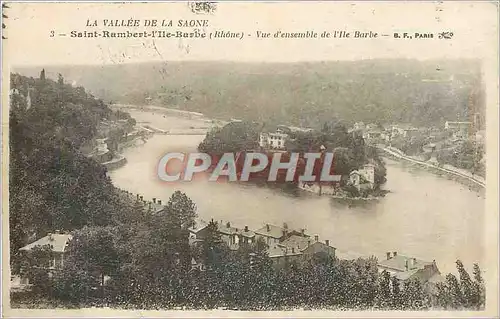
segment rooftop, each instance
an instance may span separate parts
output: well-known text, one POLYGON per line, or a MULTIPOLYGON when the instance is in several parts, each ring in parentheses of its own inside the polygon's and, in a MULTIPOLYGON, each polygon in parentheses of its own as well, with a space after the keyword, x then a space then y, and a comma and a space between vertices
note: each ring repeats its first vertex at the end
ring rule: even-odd
POLYGON ((261 235, 274 238, 276 239, 280 239, 283 235, 283 233, 284 229, 275 225, 267 224, 267 225, 255 231, 255 233, 261 235))
POLYGON ((407 272, 424 268, 424 266, 433 264, 433 262, 426 261, 419 259, 397 254, 396 256, 391 256, 389 260, 388 257, 380 258, 378 263, 379 267, 397 272, 407 272), (409 265, 407 270, 406 265, 409 265))
POLYGON ((309 245, 313 243, 314 242, 310 239, 306 237, 296 235, 292 235, 280 244, 282 245, 289 248, 293 248, 297 249, 301 251, 308 247, 309 245))
POLYGON ((53 252, 57 252, 61 253, 64 252, 66 247, 68 243, 73 237, 69 234, 59 234, 49 234, 46 236, 39 239, 38 240, 23 247, 19 249, 25 251, 29 251, 37 246, 41 246, 50 245, 53 252))
POLYGON ((255 232, 247 229, 248 230, 243 229, 242 228, 239 232, 241 236, 242 236, 246 237, 251 238, 255 236, 255 232))
POLYGON ((194 226, 190 227, 188 230, 191 232, 196 233, 202 230, 208 226, 208 223, 203 220, 197 220, 194 226))
POLYGON ((221 233, 229 235, 234 235, 238 233, 238 228, 232 227, 231 227, 230 223, 225 223, 227 224, 218 224, 218 231, 221 233))

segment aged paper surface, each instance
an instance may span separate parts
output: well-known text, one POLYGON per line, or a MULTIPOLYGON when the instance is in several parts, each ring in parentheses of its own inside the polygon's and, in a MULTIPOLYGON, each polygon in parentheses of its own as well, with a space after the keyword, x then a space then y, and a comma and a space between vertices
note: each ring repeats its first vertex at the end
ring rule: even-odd
POLYGON ((3 316, 15 317, 498 317, 498 2, 246 2, 40 3, 2 2, 2 152, 3 316))

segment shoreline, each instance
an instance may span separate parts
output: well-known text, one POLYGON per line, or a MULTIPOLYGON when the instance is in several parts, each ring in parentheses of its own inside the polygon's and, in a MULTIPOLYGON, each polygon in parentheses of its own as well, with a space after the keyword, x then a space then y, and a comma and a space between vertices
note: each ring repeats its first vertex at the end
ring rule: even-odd
POLYGON ((386 196, 384 195, 390 192, 389 191, 385 191, 387 192, 382 196, 378 196, 358 197, 352 197, 340 195, 336 195, 328 193, 323 193, 321 194, 313 189, 300 186, 298 186, 298 189, 303 192, 314 194, 321 197, 326 197, 334 199, 340 199, 349 201, 374 201, 379 200, 385 197, 386 196))
POLYGON ((427 171, 439 176, 445 176, 466 186, 470 189, 479 192, 484 192, 486 186, 484 182, 477 179, 471 176, 466 175, 457 171, 455 171, 426 162, 421 161, 399 153, 386 147, 376 146, 376 148, 382 152, 381 156, 395 160, 399 162, 406 162, 417 166, 427 171))

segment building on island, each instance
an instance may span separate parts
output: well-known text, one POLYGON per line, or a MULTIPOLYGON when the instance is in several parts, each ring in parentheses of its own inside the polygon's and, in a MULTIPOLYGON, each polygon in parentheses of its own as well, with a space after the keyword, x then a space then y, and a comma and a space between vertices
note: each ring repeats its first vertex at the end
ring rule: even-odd
MULTIPOLYGON (((50 248, 51 255, 46 264, 35 265, 31 265, 31 267, 38 267, 44 269, 51 275, 57 270, 62 268, 64 261, 67 247, 72 238, 72 235, 62 233, 58 230, 56 230, 55 233, 49 233, 45 236, 19 249, 23 254, 21 254, 25 256, 31 253, 36 246, 41 248, 45 246, 50 248)), ((29 284, 29 278, 25 277, 22 274, 21 277, 21 284, 29 284)), ((25 272, 21 269, 21 274, 25 272)))
POLYGON ((279 150, 285 149, 285 144, 289 136, 289 135, 278 129, 276 132, 261 132, 259 136, 259 146, 265 149, 281 149, 279 150))
POLYGON ((349 183, 358 189, 358 191, 362 189, 373 189, 375 182, 375 165, 370 163, 363 166, 363 167, 357 170, 352 171, 349 176, 349 183))

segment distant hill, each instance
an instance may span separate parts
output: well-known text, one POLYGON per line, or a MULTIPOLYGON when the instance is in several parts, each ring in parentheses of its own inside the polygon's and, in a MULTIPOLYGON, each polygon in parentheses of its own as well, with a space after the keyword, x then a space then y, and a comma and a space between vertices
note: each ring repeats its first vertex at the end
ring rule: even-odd
POLYGON ((71 83, 83 86, 95 95, 108 101, 137 104, 149 103, 202 113, 221 118, 240 118, 278 124, 283 122, 303 126, 318 127, 325 121, 343 120, 349 124, 357 121, 386 123, 403 122, 423 126, 435 125, 442 126, 445 120, 469 120, 474 112, 479 112, 484 120, 484 103, 479 74, 480 66, 477 61, 467 60, 444 61, 440 60, 424 61, 396 59, 331 62, 273 63, 203 62, 163 62, 98 66, 46 66, 14 69, 13 71, 29 76, 36 76, 44 67, 48 77, 55 78, 59 72, 71 83))

